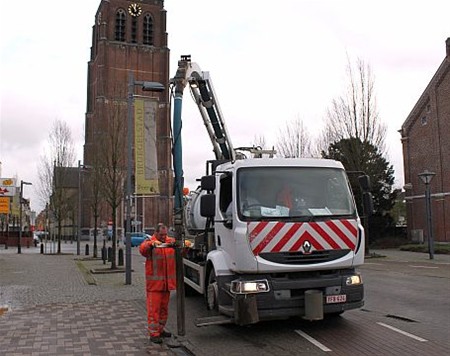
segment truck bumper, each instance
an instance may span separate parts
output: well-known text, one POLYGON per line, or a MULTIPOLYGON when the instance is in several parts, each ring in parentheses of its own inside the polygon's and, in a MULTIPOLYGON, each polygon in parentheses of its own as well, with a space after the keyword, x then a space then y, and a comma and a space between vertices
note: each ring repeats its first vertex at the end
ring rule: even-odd
MULTIPOLYGON (((322 292, 322 300, 323 314, 337 314, 347 310, 361 308, 364 304, 364 291, 363 284, 351 285, 347 285, 347 278, 353 276, 357 273, 350 269, 331 273, 323 272, 310 275, 297 273, 295 274, 259 275, 234 276, 234 279, 250 280, 255 279, 267 279, 270 286, 270 291, 268 292, 250 295, 255 301, 259 321, 260 320, 282 319, 296 316, 305 317, 305 292, 311 290, 322 292)), ((219 304, 223 307, 218 307, 222 313, 232 317, 239 313, 237 309, 241 304, 232 299, 225 300, 220 298, 219 304)), ((224 289, 230 282, 219 281, 220 286, 225 282, 224 289)))

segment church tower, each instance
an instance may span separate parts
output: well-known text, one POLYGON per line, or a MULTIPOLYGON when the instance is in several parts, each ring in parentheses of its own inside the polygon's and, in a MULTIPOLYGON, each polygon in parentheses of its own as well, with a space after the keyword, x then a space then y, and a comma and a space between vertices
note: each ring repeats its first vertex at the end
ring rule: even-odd
MULTIPOLYGON (((132 218, 135 222, 133 230, 141 231, 162 222, 172 226, 172 184, 169 93, 169 50, 167 46, 166 13, 163 0, 102 0, 97 11, 93 28, 91 53, 88 66, 87 103, 85 127, 84 164, 87 168, 106 166, 106 162, 101 162, 101 151, 107 146, 119 145, 120 155, 117 164, 121 171, 121 181, 118 186, 121 195, 117 213, 116 226, 124 228, 125 212, 125 186, 128 161, 127 157, 128 135, 127 121, 132 115, 133 129, 131 133, 133 198, 132 203, 132 218), (150 168, 144 165, 144 161, 153 170, 152 185, 149 191, 138 190, 139 172, 137 164, 148 173, 150 168), (153 82, 162 84, 164 89, 158 92, 143 91, 140 82, 153 82), (136 113, 137 101, 143 102, 142 107, 146 114, 140 117, 141 131, 139 131, 136 113), (134 105, 130 116, 128 97, 131 89, 134 105), (106 144, 105 136, 113 136, 114 129, 119 137, 106 144), (131 72, 134 85, 129 86, 131 72), (136 143, 137 138, 143 139, 141 143, 136 143), (112 107, 116 108, 112 115, 112 107)), ((85 182, 82 189, 83 198, 81 223, 83 227, 93 227, 92 198, 91 183, 85 182)), ((103 200, 98 221, 98 226, 110 224, 111 210, 103 200)), ((85 174, 92 179, 93 173, 85 174)))

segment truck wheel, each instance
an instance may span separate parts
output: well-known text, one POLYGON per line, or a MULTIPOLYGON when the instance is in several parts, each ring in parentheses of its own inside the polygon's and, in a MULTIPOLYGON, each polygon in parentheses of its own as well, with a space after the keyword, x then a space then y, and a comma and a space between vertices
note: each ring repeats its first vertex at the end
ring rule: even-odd
POLYGON ((211 269, 211 270, 208 275, 207 281, 206 296, 206 302, 207 310, 213 310, 218 311, 218 285, 214 269, 211 269))

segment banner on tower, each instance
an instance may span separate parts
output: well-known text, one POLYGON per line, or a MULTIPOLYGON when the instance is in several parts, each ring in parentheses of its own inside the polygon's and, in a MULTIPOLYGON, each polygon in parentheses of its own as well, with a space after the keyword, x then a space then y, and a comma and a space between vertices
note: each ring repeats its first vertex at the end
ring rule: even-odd
POLYGON ((157 101, 149 99, 136 98, 134 105, 135 131, 135 193, 143 195, 159 194, 158 174, 157 163, 156 127, 157 101))

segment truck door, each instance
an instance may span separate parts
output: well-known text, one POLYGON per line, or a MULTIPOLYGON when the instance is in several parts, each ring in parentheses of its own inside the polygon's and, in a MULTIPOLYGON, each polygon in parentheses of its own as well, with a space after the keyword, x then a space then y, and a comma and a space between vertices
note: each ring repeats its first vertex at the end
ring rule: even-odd
POLYGON ((217 248, 225 251, 228 258, 234 261, 234 244, 233 231, 235 202, 233 201, 232 180, 232 176, 231 172, 228 174, 222 174, 219 179, 218 192, 218 201, 215 220, 216 242, 217 248))

